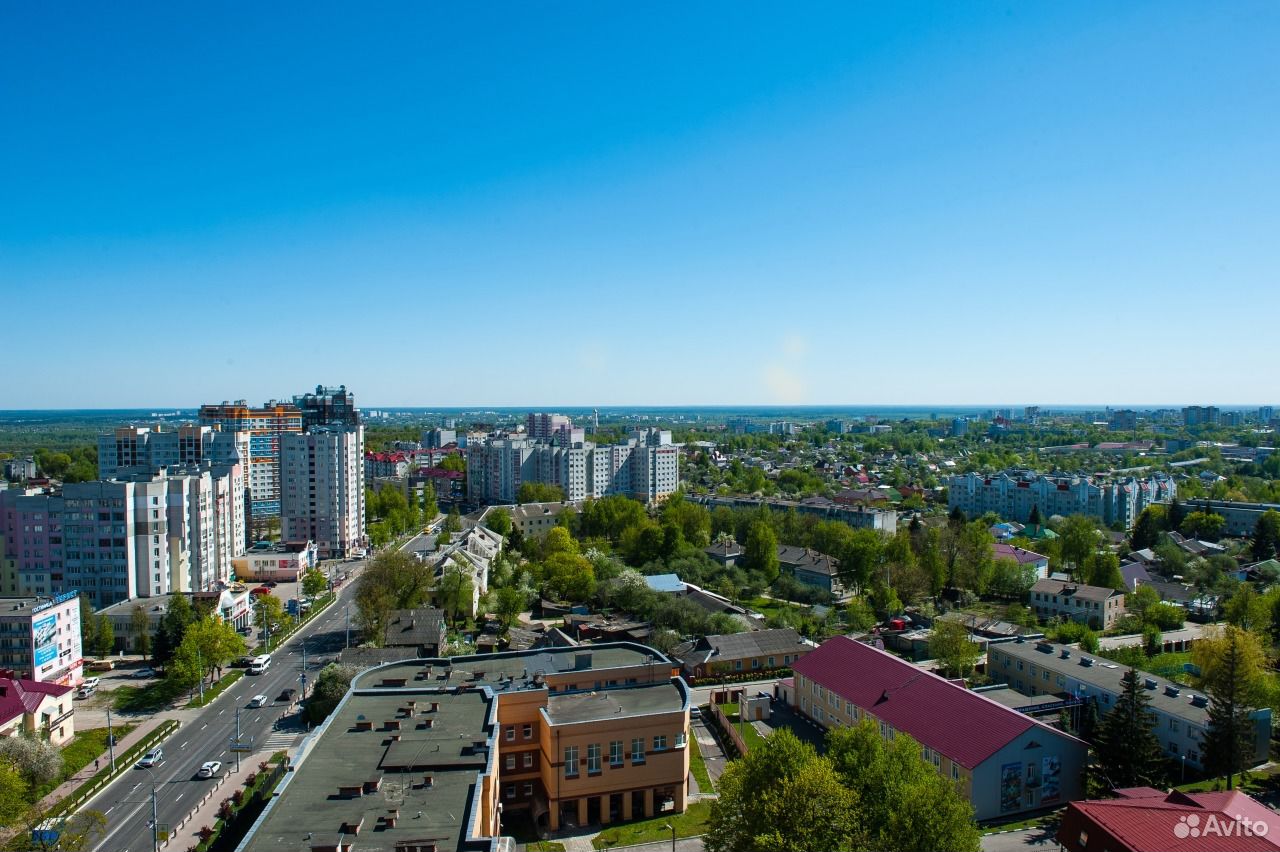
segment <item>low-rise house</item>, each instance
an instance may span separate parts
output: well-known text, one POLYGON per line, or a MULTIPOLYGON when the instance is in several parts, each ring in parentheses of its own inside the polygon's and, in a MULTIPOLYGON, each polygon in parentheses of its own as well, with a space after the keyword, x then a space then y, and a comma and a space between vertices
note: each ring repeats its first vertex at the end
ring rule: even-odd
POLYGON ((885 651, 844 637, 832 637, 795 664, 790 699, 798 712, 826 729, 872 721, 886 739, 903 732, 920 743, 924 756, 945 777, 957 782, 979 820, 1001 819, 1071 801, 1083 795, 1082 776, 1088 749, 1083 741, 937 675, 918 668, 885 651))
POLYGON ((1071 852, 1280 852, 1280 831, 1274 830, 1280 821, 1275 812, 1238 790, 1186 793, 1175 790, 1167 792, 1147 787, 1116 790, 1117 798, 1071 802, 1060 821, 1056 837, 1061 849, 1071 852))
POLYGON ((710 558, 727 567, 734 567, 744 554, 741 546, 731 537, 720 540, 703 550, 710 558))
POLYGON ((425 607, 417 609, 395 610, 389 619, 384 632, 384 647, 414 648, 421 657, 437 657, 444 649, 446 642, 446 627, 443 613, 439 609, 425 607))
POLYGON ((256 544, 241 556, 232 559, 232 566, 236 576, 240 581, 258 583, 270 581, 281 582, 298 582, 303 574, 317 565, 317 545, 311 541, 278 543, 264 542, 256 544))
POLYGON ((17 736, 21 734, 45 738, 56 747, 69 741, 74 736, 74 711, 71 687, 57 683, 36 681, 24 678, 0 677, 0 736, 17 736))
MULTIPOLYGON (((1014 641, 990 642, 987 654, 987 673, 995 682, 1006 683, 1025 695, 1051 695, 1094 702, 1101 717, 1113 708, 1123 689, 1122 679, 1128 668, 1074 647, 1046 641, 1014 641)), ((1168 757, 1176 761, 1185 759, 1187 767, 1202 769, 1202 742, 1208 726, 1208 701, 1205 694, 1143 671, 1140 682, 1150 700, 1149 707, 1155 718, 1154 730, 1168 757)), ((1264 708, 1250 712, 1256 729, 1251 742, 1253 750, 1250 766, 1267 761, 1271 728, 1271 709, 1264 708)))
POLYGON ((1126 587, 1129 593, 1136 591, 1137 586, 1143 583, 1149 583, 1152 579, 1146 565, 1140 562, 1126 562, 1121 564, 1120 571, 1126 587))
POLYGON ((541 503, 527 503, 508 507, 512 517, 513 527, 525 536, 541 536, 558 524, 561 513, 568 511, 576 513, 581 511, 581 502, 545 502, 541 503))
POLYGON ((708 636, 684 643, 672 651, 673 658, 680 662, 685 675, 692 678, 713 678, 718 676, 746 672, 763 672, 788 667, 814 649, 814 645, 801 637, 793 628, 783 628, 724 635, 708 636))
POLYGON ((791 575, 800 583, 819 588, 838 597, 845 595, 845 589, 839 577, 839 560, 809 548, 787 545, 777 545, 777 555, 781 571, 791 575))
POLYGON ((1125 613, 1123 593, 1113 589, 1054 579, 1040 579, 1030 589, 1030 605, 1038 617, 1045 618, 1061 617, 1086 624, 1095 629, 1107 630, 1125 613))
POLYGON ((1021 566, 1029 565, 1034 568, 1038 579, 1043 579, 1047 577, 1049 572, 1049 558, 1041 554, 1003 542, 997 541, 992 544, 993 550, 993 556, 995 560, 1013 560, 1021 566))

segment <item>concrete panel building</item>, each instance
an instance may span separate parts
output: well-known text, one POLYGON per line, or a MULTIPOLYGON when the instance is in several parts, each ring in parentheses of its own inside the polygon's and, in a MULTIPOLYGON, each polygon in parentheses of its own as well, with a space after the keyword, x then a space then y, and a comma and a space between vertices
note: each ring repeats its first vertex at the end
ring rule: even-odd
POLYGON ((281 535, 284 540, 314 541, 320 559, 345 556, 365 546, 364 426, 352 427, 318 426, 305 433, 283 435, 280 441, 281 489, 280 493, 281 535))
POLYGON ((72 590, 53 597, 0 597, 0 668, 12 670, 20 677, 38 682, 76 686, 82 679, 83 661, 81 639, 80 609, 77 592, 72 590))
POLYGON ((1054 515, 1084 514, 1109 524, 1121 524, 1127 529, 1132 527, 1141 511, 1151 503, 1171 501, 1178 492, 1173 478, 1161 473, 1142 478, 1109 479, 1083 476, 1049 476, 1028 471, 1005 471, 994 474, 967 473, 950 477, 948 481, 948 503, 951 510, 959 509, 972 518, 991 512, 1006 520, 1027 523, 1034 508, 1044 520, 1054 515))
POLYGON ((220 404, 200 406, 199 415, 200 425, 219 426, 224 432, 244 432, 249 434, 249 454, 245 475, 251 494, 251 517, 255 522, 261 519, 278 517, 280 513, 280 488, 279 467, 280 441, 284 435, 301 433, 303 429, 303 413, 296 405, 272 400, 262 407, 250 407, 245 399, 233 403, 225 401, 220 404))

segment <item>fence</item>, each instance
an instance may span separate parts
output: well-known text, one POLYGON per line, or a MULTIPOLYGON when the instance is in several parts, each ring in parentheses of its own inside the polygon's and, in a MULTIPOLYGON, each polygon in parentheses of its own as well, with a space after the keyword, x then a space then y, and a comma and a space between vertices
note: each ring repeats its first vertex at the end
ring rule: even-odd
POLYGON ((746 756, 748 748, 743 738, 724 713, 719 704, 711 704, 713 716, 722 732, 737 750, 740 756, 746 756))

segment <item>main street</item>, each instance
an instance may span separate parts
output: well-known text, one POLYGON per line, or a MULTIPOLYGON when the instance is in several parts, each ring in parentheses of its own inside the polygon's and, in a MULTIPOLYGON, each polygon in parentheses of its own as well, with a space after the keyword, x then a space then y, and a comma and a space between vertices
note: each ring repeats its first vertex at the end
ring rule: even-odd
MULTIPOLYGON (((242 760, 260 762, 278 750, 297 744, 306 732, 296 713, 288 718, 277 731, 276 724, 287 717, 289 705, 276 699, 289 687, 301 694, 303 650, 305 646, 307 684, 311 685, 322 667, 336 657, 346 643, 346 608, 353 598, 355 583, 349 580, 338 591, 338 600, 279 647, 272 647, 272 664, 262 676, 245 675, 208 706, 191 714, 173 714, 185 720, 177 732, 162 744, 166 761, 151 770, 131 768, 84 806, 106 814, 107 831, 93 852, 148 852, 153 848, 151 795, 154 784, 159 825, 171 828, 194 808, 213 781, 195 778, 201 763, 219 759, 226 767, 235 765, 236 756, 229 748, 236 735, 237 708, 241 742, 252 742, 253 752, 241 755, 242 760), (253 695, 265 694, 270 702, 260 709, 247 709, 253 695)), ((225 788, 217 794, 228 798, 233 791, 225 788)))

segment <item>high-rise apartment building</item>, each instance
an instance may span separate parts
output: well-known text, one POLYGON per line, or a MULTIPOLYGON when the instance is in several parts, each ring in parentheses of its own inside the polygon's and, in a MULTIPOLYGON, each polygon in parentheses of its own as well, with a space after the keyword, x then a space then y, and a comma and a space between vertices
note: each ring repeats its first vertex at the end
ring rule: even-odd
POLYGON ((252 522, 280 515, 279 455, 281 438, 287 434, 297 434, 303 432, 303 414, 297 405, 272 400, 262 407, 250 407, 245 399, 233 403, 225 401, 217 405, 204 405, 198 410, 201 425, 218 426, 225 432, 248 432, 249 457, 246 467, 246 477, 250 491, 250 513, 252 522))
POLYGON ((315 392, 294 396, 293 403, 302 413, 304 431, 319 426, 341 426, 353 428, 360 424, 360 413, 355 404, 354 394, 346 389, 344 384, 334 389, 317 385, 315 392))
POLYGON ((560 486, 569 501, 622 493, 647 502, 663 499, 679 487, 678 448, 672 445, 670 431, 633 431, 625 443, 599 446, 582 440, 565 447, 554 440, 536 440, 522 437, 493 439, 483 444, 469 444, 467 451, 468 494, 472 499, 496 503, 514 503, 522 482, 538 482, 560 486))
POLYGON ((335 425, 315 427, 304 433, 283 435, 280 445, 281 505, 282 539, 287 540, 310 540, 315 542, 319 558, 333 558, 347 555, 364 546, 365 513, 364 450, 363 425, 350 428, 335 425))
POLYGON ((1134 432, 1137 428, 1137 414, 1134 410, 1123 409, 1110 412, 1109 427, 1110 431, 1127 432, 1134 432))
POLYGON ((247 464, 250 457, 250 437, 248 432, 225 431, 215 426, 184 424, 173 429, 159 424, 154 427, 125 426, 98 437, 99 479, 111 479, 123 475, 153 473, 161 467, 173 467, 197 464, 207 460, 215 464, 247 464))
POLYGON ((6 595, 54 595, 77 588, 99 607, 137 597, 215 589, 231 577, 233 559, 244 552, 245 529, 243 477, 238 464, 218 467, 207 461, 202 464, 115 479, 66 484, 60 489, 16 489, 0 492, 0 533, 4 538, 4 562, 0 569, 0 590, 6 595))
POLYGON ((1218 424, 1220 417, 1220 409, 1215 406, 1200 406, 1187 406, 1182 409, 1183 419, 1185 427, 1194 427, 1218 424))
POLYGON ((961 509, 971 519, 992 511, 1003 519, 1026 523, 1034 507, 1045 522, 1053 515, 1083 514, 1100 519, 1107 524, 1119 523, 1127 529, 1132 527, 1143 508, 1154 502, 1167 502, 1177 495, 1176 482, 1166 474, 1159 473, 1143 478, 1106 479, 1101 477, 1040 475, 1027 471, 1006 471, 995 474, 969 473, 950 477, 948 484, 949 509, 961 509))
POLYGON ((1258 410, 1258 419, 1264 425, 1270 422, 1274 417, 1274 406, 1261 406, 1258 410))

